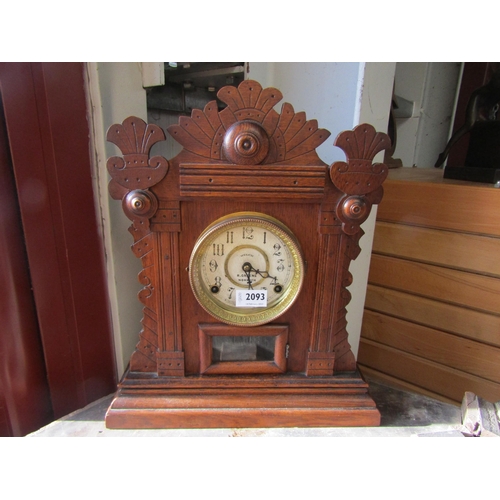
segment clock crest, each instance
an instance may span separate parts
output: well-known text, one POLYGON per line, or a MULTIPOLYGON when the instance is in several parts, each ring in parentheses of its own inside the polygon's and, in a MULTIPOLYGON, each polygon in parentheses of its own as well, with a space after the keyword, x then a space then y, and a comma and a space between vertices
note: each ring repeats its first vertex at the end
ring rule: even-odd
POLYGON ((372 204, 380 203, 387 166, 371 163, 376 153, 391 146, 388 137, 366 123, 339 135, 335 143, 345 151, 348 161, 325 165, 315 151, 331 134, 285 102, 279 114, 274 108, 283 97, 279 91, 248 80, 236 87, 226 86, 217 95, 227 106, 219 112, 215 100, 167 129, 184 148, 175 158, 148 157, 151 144, 164 138, 162 130, 133 116, 109 129, 108 139, 120 147, 124 156, 108 160, 111 196, 122 201, 125 214, 132 220, 133 252, 144 264, 138 280, 145 286, 138 296, 144 307, 140 339, 105 419, 110 428, 319 426, 379 425, 380 416, 357 369, 348 341, 345 317, 352 277, 347 268, 359 252, 360 225, 368 218, 372 204))

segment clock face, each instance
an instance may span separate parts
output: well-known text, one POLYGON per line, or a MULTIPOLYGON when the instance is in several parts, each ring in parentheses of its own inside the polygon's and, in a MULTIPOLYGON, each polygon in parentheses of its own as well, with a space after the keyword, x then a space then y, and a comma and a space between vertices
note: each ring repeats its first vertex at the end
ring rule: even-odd
POLYGON ((225 323, 243 326, 253 326, 266 323, 284 313, 292 304, 298 296, 304 276, 304 264, 299 244, 293 234, 284 224, 267 215, 253 212, 239 212, 224 217, 211 224, 199 237, 192 252, 189 267, 190 283, 196 298, 202 307, 214 317, 225 323))

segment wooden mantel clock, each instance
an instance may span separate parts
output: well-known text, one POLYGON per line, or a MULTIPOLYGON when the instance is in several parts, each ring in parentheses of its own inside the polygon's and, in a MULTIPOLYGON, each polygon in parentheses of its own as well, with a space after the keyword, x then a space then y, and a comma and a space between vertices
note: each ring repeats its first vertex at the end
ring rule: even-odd
POLYGON ((161 129, 133 116, 109 129, 107 138, 121 149, 123 156, 108 159, 111 197, 122 201, 124 212, 132 220, 133 252, 142 262, 140 300, 144 306, 140 338, 105 420, 108 428, 183 428, 329 426, 376 426, 381 422, 379 413, 358 370, 348 340, 346 310, 352 277, 347 268, 359 252, 360 225, 368 217, 372 204, 380 203, 388 170, 384 164, 371 164, 376 153, 390 147, 389 137, 366 124, 340 134, 335 143, 347 155, 347 162, 336 162, 328 168, 314 150, 331 135, 286 102, 279 113, 273 108, 283 97, 279 91, 248 80, 236 87, 226 86, 218 92, 219 99, 227 105, 220 113, 214 100, 167 130, 184 148, 175 158, 148 157, 151 146, 166 137, 161 129))

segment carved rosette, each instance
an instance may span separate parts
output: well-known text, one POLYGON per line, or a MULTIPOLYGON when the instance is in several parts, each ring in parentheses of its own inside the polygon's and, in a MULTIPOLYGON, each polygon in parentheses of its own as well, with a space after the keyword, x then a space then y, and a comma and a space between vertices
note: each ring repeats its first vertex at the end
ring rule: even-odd
POLYGON ((295 113, 293 107, 287 103, 283 104, 280 115, 273 108, 283 97, 280 91, 274 88, 263 89, 259 83, 247 79, 237 87, 227 86, 220 89, 217 95, 220 100, 228 105, 219 113, 216 100, 208 103, 203 110, 194 109, 190 117, 181 117, 178 124, 169 127, 167 132, 188 151, 196 155, 215 161, 219 160, 242 165, 253 165, 281 163, 300 157, 318 159, 315 149, 329 137, 330 133, 324 129, 319 129, 316 120, 307 120, 304 112, 295 113))

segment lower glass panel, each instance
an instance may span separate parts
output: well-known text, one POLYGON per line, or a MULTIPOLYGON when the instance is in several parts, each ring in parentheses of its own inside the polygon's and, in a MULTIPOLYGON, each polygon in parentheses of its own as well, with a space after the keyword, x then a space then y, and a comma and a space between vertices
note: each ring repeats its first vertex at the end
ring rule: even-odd
POLYGON ((206 375, 255 374, 286 373, 287 361, 286 357, 288 337, 288 325, 272 324, 259 326, 250 328, 246 327, 238 327, 220 324, 206 324, 199 324, 199 336, 200 374, 206 375))
POLYGON ((275 357, 276 336, 212 336, 212 363, 228 361, 272 361, 275 357))

